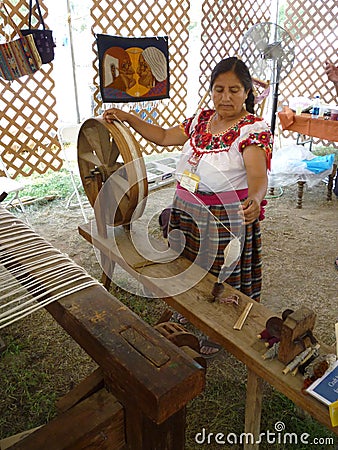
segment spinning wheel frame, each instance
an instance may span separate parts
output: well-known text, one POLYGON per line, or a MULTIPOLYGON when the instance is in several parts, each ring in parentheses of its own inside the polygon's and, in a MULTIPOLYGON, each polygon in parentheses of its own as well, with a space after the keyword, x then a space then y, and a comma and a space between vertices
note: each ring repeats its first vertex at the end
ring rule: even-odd
POLYGON ((97 117, 86 120, 80 128, 78 139, 78 162, 82 183, 86 194, 91 205, 96 208, 95 204, 99 195, 101 216, 106 224, 116 226, 129 224, 131 220, 139 218, 144 210, 148 189, 146 170, 140 147, 136 140, 127 127, 117 120, 110 124, 101 118, 97 117), (120 155, 124 163, 117 161, 120 155), (105 189, 101 190, 106 183, 105 189))

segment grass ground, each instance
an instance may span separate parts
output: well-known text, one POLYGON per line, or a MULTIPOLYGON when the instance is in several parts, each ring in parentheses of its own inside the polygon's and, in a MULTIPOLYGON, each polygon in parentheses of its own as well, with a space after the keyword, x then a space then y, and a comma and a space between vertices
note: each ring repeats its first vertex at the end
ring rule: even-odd
MULTIPOLYGON (((7 349, 0 356, 0 439, 30 428, 44 424, 56 414, 55 402, 95 368, 95 364, 49 316, 44 310, 0 332, 7 345, 7 349), (41 337, 41 329, 46 331, 41 337)), ((221 448, 237 450, 243 447, 234 439, 243 432, 246 384, 246 367, 229 354, 222 350, 222 354, 208 363, 207 384, 205 391, 188 405, 187 415, 186 450, 195 450, 202 448, 213 450, 221 448), (217 444, 212 438, 209 443, 196 443, 196 434, 205 428, 207 432, 228 434, 232 436, 232 443, 217 444)), ((337 449, 336 437, 325 428, 297 409, 293 403, 268 385, 264 385, 264 395, 261 430, 275 432, 275 422, 283 422, 287 431, 300 435, 308 432, 310 441, 315 438, 321 438, 321 444, 315 447, 319 449, 337 449), (335 443, 329 443, 328 439, 335 443)), ((49 172, 45 176, 29 177, 30 184, 25 191, 25 195, 38 198, 56 193, 55 205, 62 204, 72 190, 67 171, 63 170, 57 173, 49 172)), ((155 322, 163 305, 160 299, 151 301, 144 298, 129 294, 119 288, 114 288, 113 294, 150 324, 155 322)), ((263 441, 260 448, 264 450, 276 449, 309 450, 309 444, 295 443, 287 444, 263 441)), ((36 210, 47 207, 42 202, 28 207, 31 215, 36 210)))

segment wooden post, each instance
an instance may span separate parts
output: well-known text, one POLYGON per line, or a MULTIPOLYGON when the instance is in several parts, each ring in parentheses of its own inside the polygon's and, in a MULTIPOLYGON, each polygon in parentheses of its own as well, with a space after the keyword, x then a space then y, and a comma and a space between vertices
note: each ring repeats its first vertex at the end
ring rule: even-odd
POLYGON ((333 164, 333 168, 331 174, 330 173, 328 177, 327 194, 327 200, 330 201, 332 200, 332 193, 334 177, 335 177, 337 170, 337 164, 333 164))
POLYGON ((302 207, 303 190, 304 190, 305 181, 298 181, 298 186, 297 203, 297 209, 301 209, 302 207))
POLYGON ((131 450, 185 450, 185 435, 186 409, 185 407, 169 418, 161 424, 157 424, 140 412, 141 411, 130 404, 125 410, 126 449, 131 450))
POLYGON ((254 372, 248 368, 247 375, 247 394, 246 399, 245 422, 245 433, 250 433, 250 436, 246 435, 248 440, 244 443, 244 450, 259 450, 259 444, 254 443, 259 440, 260 430, 261 413, 262 395, 262 379, 254 372), (253 437, 251 442, 250 438, 251 435, 253 437))

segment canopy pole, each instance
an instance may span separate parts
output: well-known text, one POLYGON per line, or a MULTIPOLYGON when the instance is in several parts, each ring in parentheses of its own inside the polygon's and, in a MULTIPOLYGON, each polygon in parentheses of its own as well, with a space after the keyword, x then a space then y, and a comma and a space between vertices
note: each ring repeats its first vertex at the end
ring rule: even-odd
POLYGON ((76 75, 75 60, 73 44, 72 26, 71 23, 71 13, 70 2, 71 1, 67 0, 67 16, 70 46, 71 56, 72 65, 73 81, 74 88, 75 102, 77 119, 77 123, 80 123, 81 121, 80 117, 79 104, 76 75))

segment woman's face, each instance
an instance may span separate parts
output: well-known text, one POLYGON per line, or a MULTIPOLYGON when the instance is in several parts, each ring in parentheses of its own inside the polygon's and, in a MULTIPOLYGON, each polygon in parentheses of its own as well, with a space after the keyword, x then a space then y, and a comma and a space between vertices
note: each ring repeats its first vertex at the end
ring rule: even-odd
POLYGON ((222 117, 227 118, 235 118, 243 113, 243 105, 247 97, 248 91, 245 91, 244 87, 234 72, 230 71, 218 76, 215 80, 212 90, 212 98, 216 112, 222 117))
POLYGON ((140 56, 137 71, 137 75, 138 73, 139 77, 138 83, 148 88, 151 88, 153 84, 154 78, 154 77, 151 71, 150 67, 141 54, 140 56))

